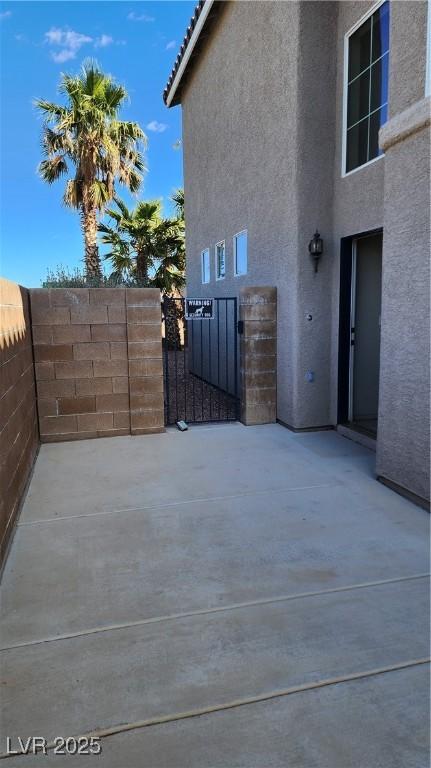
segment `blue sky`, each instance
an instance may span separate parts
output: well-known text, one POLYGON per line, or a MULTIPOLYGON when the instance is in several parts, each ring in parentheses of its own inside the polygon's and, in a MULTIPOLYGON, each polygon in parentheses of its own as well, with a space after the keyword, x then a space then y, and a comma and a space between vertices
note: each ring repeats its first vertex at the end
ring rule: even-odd
POLYGON ((1 63, 1 135, 0 180, 1 188, 0 275, 30 287, 37 287, 45 277, 47 268, 54 268, 60 264, 71 268, 81 265, 83 248, 78 213, 62 206, 63 180, 49 186, 40 181, 36 171, 40 156, 41 121, 31 103, 35 97, 61 102, 57 89, 61 72, 77 72, 86 57, 96 58, 103 70, 108 72, 127 88, 131 100, 121 115, 140 123, 148 137, 147 164, 149 168, 139 195, 146 199, 163 198, 166 214, 170 211, 169 196, 174 189, 182 185, 182 151, 173 147, 181 136, 181 114, 179 106, 168 110, 162 100, 162 92, 194 8, 196 0, 161 0, 157 2, 99 1, 81 1, 59 2, 53 0, 44 2, 0 2, 1 63))

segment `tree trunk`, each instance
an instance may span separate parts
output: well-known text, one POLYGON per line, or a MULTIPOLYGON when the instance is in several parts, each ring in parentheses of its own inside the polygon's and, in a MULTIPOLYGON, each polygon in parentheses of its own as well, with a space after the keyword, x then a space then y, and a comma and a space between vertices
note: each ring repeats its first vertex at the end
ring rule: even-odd
POLYGON ((148 260, 146 252, 144 251, 137 250, 136 261, 136 275, 137 281, 140 286, 146 287, 148 284, 148 260))
POLYGON ((84 204, 81 209, 81 219, 84 238, 85 250, 85 266, 87 278, 93 279, 100 279, 102 275, 99 252, 97 242, 97 216, 96 209, 90 206, 84 204))

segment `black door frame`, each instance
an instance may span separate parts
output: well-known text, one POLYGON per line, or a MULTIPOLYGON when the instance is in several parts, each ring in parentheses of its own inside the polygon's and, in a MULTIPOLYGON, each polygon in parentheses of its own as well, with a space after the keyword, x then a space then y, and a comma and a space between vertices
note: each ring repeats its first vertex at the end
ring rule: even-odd
POLYGON ((338 351, 338 401, 337 424, 348 424, 349 404, 350 360, 352 342, 351 335, 351 306, 353 242, 359 238, 383 233, 383 227, 362 232, 346 237, 341 238, 340 245, 340 274, 339 297, 339 328, 338 351))

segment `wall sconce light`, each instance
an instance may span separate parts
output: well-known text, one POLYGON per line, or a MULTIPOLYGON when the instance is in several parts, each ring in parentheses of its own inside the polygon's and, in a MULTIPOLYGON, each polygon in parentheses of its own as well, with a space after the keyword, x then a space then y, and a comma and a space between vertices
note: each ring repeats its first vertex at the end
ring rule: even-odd
POLYGON ((323 251, 323 241, 317 229, 313 237, 310 241, 308 246, 310 255, 314 261, 315 273, 317 273, 318 269, 318 263, 322 255, 323 251))

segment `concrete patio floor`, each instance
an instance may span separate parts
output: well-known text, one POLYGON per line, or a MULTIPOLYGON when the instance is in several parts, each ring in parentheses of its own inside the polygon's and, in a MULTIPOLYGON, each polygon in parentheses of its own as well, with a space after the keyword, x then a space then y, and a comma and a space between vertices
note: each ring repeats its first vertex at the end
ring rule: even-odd
POLYGON ((251 427, 235 424, 193 428, 149 437, 123 437, 42 446, 3 577, 1 657, 2 753, 6 737, 69 736, 110 729, 116 733, 102 737, 102 755, 67 758, 55 755, 12 757, 4 766, 69 765, 110 768, 234 768, 315 768, 425 768, 429 765, 428 738, 429 690, 428 665, 421 662, 429 656, 428 514, 375 481, 373 453, 334 432, 293 434, 279 425, 251 427))

